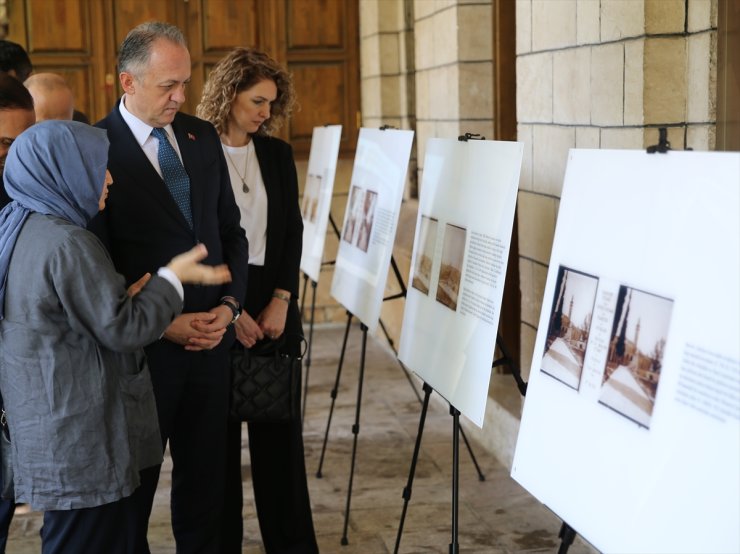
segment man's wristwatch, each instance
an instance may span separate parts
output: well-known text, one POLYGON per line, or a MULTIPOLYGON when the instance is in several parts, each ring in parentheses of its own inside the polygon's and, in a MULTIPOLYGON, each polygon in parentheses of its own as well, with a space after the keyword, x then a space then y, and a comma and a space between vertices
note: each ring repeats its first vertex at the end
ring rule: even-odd
POLYGON ((230 323, 230 325, 234 324, 239 318, 241 314, 241 307, 238 301, 232 297, 227 296, 220 299, 220 305, 224 305, 230 308, 232 312, 233 317, 230 323))

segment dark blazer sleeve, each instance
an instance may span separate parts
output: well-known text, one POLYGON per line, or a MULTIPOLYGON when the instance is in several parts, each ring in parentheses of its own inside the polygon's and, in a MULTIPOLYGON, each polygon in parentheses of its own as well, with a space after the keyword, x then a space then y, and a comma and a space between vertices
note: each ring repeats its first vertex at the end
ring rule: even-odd
POLYGON ((282 142, 282 151, 280 157, 280 167, 282 171, 281 182, 285 184, 284 191, 286 224, 285 229, 286 234, 282 257, 279 264, 276 288, 281 288, 290 291, 293 296, 297 297, 299 293, 299 283, 300 261, 302 252, 303 222, 299 206, 297 173, 291 146, 282 142))
POLYGON ((270 290, 277 288, 288 290, 294 297, 298 297, 300 264, 302 248, 303 223, 298 200, 298 180, 291 146, 278 138, 257 136, 254 139, 256 153, 267 192, 268 204, 267 242, 265 264, 265 270, 269 278, 270 290))

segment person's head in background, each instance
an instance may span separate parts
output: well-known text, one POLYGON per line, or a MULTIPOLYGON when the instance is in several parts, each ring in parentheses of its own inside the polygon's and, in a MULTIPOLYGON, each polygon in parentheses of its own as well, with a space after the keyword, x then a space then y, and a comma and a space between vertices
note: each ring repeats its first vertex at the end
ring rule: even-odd
POLYGON ((37 122, 48 120, 72 120, 74 109, 74 94, 63 76, 55 73, 34 73, 23 83, 32 95, 37 122))
POLYGON ((25 81, 33 71, 33 66, 27 53, 22 46, 14 42, 6 40, 0 40, 0 69, 21 82, 25 81))
MULTIPOLYGON (((11 144, 22 132, 35 123, 34 105, 32 96, 23 84, 15 78, 6 73, 0 72, 0 178, 4 168, 4 164, 11 144)), ((2 195, 4 196, 4 189, 2 195)))
POLYGON ((196 110, 198 116, 211 122, 216 128, 220 135, 228 134, 235 126, 249 135, 255 134, 264 135, 274 132, 289 118, 295 103, 295 93, 291 76, 280 64, 266 54, 255 49, 240 47, 233 50, 218 62, 211 72, 205 85, 202 99, 196 110))

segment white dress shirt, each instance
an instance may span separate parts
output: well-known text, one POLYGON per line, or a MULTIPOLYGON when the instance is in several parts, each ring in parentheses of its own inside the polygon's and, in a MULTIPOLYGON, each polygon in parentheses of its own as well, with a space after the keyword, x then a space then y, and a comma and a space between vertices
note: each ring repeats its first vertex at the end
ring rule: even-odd
MULTIPOLYGON (((125 105, 126 95, 124 94, 119 105, 119 110, 122 117, 132 132, 136 140, 151 163, 159 175, 163 177, 158 158, 158 152, 159 142, 157 138, 151 135, 153 127, 142 121, 126 109, 125 105)), ((182 163, 182 158, 171 124, 167 124, 164 128, 170 142, 182 163)))

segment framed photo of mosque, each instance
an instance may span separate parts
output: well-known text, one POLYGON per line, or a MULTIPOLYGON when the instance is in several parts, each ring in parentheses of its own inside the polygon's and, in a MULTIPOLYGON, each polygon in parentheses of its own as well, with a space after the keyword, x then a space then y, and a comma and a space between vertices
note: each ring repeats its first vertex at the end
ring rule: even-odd
POLYGON ((514 215, 523 151, 522 143, 472 140, 466 142, 433 138, 427 143, 416 230, 399 350, 399 359, 479 427, 483 425, 514 215))
POLYGON ((686 553, 701 552, 725 553, 740 552, 740 341, 740 153, 676 152, 649 154, 642 151, 570 150, 522 419, 511 475, 600 551, 627 553, 662 552, 686 553))
POLYGON ((307 173, 301 205, 301 211, 303 219, 303 247, 300 268, 315 284, 319 278, 331 205, 342 128, 341 124, 332 126, 315 127, 313 131, 307 173))
POLYGON ((359 135, 345 215, 340 231, 340 237, 330 294, 372 331, 376 328, 379 318, 400 210, 413 137, 413 131, 403 130, 361 128, 359 135))

